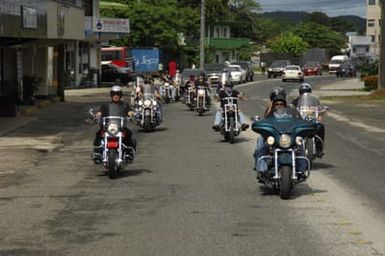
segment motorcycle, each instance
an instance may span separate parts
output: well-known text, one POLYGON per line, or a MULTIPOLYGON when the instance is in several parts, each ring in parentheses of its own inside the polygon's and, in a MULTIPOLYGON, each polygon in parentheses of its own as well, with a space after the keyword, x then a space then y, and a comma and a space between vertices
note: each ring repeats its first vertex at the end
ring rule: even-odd
MULTIPOLYGON (((321 106, 317 97, 316 97, 310 93, 303 93, 298 101, 296 108, 300 113, 303 119, 311 122, 314 124, 320 123, 320 116, 326 113, 328 107, 321 106)), ((320 152, 323 152, 324 144, 323 140, 320 136, 316 135, 310 138, 308 137, 304 139, 303 143, 303 147, 306 155, 312 164, 312 163, 317 157, 321 157, 320 152), (318 145, 318 149, 318 153, 316 145, 318 145)))
POLYGON ((291 192, 295 184, 305 181, 310 176, 310 161, 303 153, 302 145, 304 138, 314 136, 316 130, 313 124, 307 121, 293 117, 287 109, 283 109, 281 113, 277 113, 276 117, 271 117, 260 120, 256 117, 252 126, 252 130, 260 134, 266 142, 268 147, 268 152, 265 156, 260 156, 257 161, 258 166, 260 161, 265 161, 268 169, 264 172, 260 172, 258 178, 260 182, 280 193, 279 194, 281 199, 286 199, 290 198, 291 192))
POLYGON ((172 84, 171 84, 167 81, 166 81, 161 85, 160 89, 160 93, 163 99, 164 99, 166 103, 169 103, 172 98, 174 97, 173 93, 174 89, 172 84))
POLYGON ((197 95, 196 96, 195 104, 196 102, 195 110, 198 112, 199 116, 202 116, 204 112, 208 111, 209 109, 207 105, 207 97, 206 88, 202 86, 197 86, 196 91, 197 95))
POLYGON ((191 87, 193 86, 188 86, 186 91, 185 94, 185 103, 187 107, 188 107, 190 111, 193 111, 195 108, 195 90, 191 87))
POLYGON ((157 113, 158 108, 160 107, 153 93, 145 93, 143 99, 139 99, 136 106, 135 111, 135 118, 139 126, 144 129, 145 132, 150 132, 154 130, 156 126, 159 126, 161 122, 160 118, 157 113))
POLYGON ((241 129, 240 125, 238 121, 238 115, 239 111, 237 103, 238 98, 234 97, 226 97, 222 99, 223 103, 223 121, 221 125, 220 130, 221 134, 224 136, 225 140, 233 144, 235 140, 235 137, 239 135, 241 133, 241 129))
POLYGON ((101 129, 102 140, 100 146, 101 152, 101 157, 97 163, 103 166, 107 171, 108 175, 110 179, 115 179, 126 165, 132 163, 135 157, 135 150, 132 146, 126 145, 122 142, 127 135, 124 128, 126 123, 130 118, 126 117, 114 116, 110 116, 102 117, 100 121, 96 118, 94 114, 92 108, 88 113, 94 118, 87 122, 90 123, 100 123, 101 129))
POLYGON ((180 85, 178 81, 174 81, 174 99, 175 101, 179 101, 179 100, 181 97, 181 90, 180 85))

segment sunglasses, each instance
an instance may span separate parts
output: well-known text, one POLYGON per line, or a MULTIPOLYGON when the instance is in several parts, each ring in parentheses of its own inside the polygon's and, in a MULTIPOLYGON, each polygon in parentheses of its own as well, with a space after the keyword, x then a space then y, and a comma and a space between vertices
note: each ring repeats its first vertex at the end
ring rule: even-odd
POLYGON ((283 103, 275 103, 274 106, 285 106, 285 104, 283 103))
POLYGON ((119 93, 111 93, 112 96, 121 96, 121 94, 119 93))

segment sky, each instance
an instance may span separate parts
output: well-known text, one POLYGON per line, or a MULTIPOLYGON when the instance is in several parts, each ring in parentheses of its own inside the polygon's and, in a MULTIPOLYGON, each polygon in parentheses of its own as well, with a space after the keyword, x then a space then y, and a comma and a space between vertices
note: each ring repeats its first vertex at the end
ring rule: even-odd
POLYGON ((300 11, 313 12, 318 11, 326 13, 330 17, 345 15, 354 15, 366 18, 366 0, 256 0, 262 8, 262 12, 283 11, 300 11))

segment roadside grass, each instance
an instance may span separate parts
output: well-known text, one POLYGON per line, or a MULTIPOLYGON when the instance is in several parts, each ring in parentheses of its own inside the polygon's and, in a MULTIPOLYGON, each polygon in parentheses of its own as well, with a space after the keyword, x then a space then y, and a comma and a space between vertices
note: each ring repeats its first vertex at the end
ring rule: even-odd
POLYGON ((367 95, 351 96, 321 96, 320 98, 321 100, 330 101, 384 101, 385 103, 385 90, 376 90, 371 93, 367 95))

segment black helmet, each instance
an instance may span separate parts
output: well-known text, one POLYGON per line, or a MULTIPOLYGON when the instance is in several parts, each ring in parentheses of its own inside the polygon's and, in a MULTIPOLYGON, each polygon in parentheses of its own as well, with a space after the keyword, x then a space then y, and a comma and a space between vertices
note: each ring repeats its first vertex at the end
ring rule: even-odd
POLYGON ((286 97, 282 95, 278 95, 274 98, 273 99, 272 101, 273 107, 275 103, 281 101, 279 102, 284 102, 285 106, 287 104, 286 97))
POLYGON ((233 87, 233 83, 230 81, 226 81, 224 85, 224 87, 234 88, 233 87))
POLYGON ((306 83, 302 83, 301 85, 300 83, 299 90, 299 94, 301 95, 305 93, 310 93, 312 92, 312 88, 311 88, 310 84, 306 83))
POLYGON ((286 93, 284 89, 280 87, 275 87, 271 92, 270 96, 270 100, 273 101, 274 101, 275 98, 280 97, 285 99, 286 102, 286 93))
POLYGON ((116 95, 122 96, 122 88, 120 86, 114 85, 116 86, 112 86, 110 92, 110 94, 111 96, 116 95))

